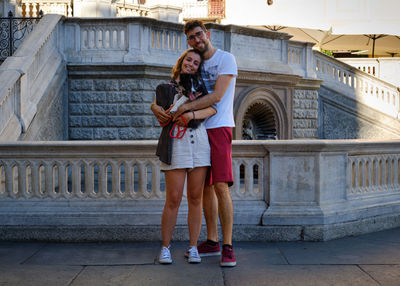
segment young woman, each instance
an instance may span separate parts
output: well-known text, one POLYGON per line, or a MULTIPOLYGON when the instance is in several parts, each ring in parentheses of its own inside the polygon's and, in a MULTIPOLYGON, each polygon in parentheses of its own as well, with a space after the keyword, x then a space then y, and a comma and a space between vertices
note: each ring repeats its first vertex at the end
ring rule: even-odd
MULTIPOLYGON (((160 123, 163 127, 157 147, 157 153, 161 162, 161 170, 165 172, 166 192, 166 200, 162 216, 162 246, 159 257, 159 262, 163 264, 173 263, 169 248, 177 218, 178 211, 182 198, 185 181, 187 177, 188 223, 190 246, 188 252, 188 262, 193 263, 202 262, 197 250, 197 241, 201 230, 202 208, 202 194, 207 171, 210 164, 210 148, 205 127, 202 120, 215 114, 216 110, 212 107, 200 110, 186 112, 173 123, 170 111, 172 106, 186 91, 182 89, 181 80, 189 74, 193 85, 198 87, 206 93, 206 89, 199 73, 202 60, 201 53, 191 49, 186 51, 180 56, 172 71, 172 80, 167 84, 160 84, 156 90, 156 98, 152 105, 151 109, 160 123)), ((198 91, 192 94, 192 100, 205 94, 198 91)))

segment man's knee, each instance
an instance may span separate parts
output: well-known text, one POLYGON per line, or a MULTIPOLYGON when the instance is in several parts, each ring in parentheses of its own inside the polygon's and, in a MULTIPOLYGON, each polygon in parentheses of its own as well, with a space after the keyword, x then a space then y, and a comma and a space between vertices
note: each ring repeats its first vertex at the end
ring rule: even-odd
POLYGON ((230 198, 230 194, 228 184, 225 182, 216 182, 214 185, 215 194, 217 195, 218 199, 228 197, 230 198))

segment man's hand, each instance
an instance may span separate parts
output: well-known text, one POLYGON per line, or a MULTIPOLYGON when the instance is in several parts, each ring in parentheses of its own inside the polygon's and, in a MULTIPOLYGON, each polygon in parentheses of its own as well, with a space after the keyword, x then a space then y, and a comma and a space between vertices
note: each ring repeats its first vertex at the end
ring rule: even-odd
POLYGON ((151 107, 151 109, 152 111, 161 125, 165 125, 172 117, 169 113, 170 109, 174 106, 172 105, 166 110, 165 111, 162 107, 155 104, 151 107))
POLYGON ((182 127, 188 126, 187 125, 193 118, 193 113, 191 112, 186 113, 182 114, 182 117, 180 115, 176 120, 177 124, 182 127), (181 118, 183 117, 183 119, 181 118), (185 123, 186 121, 186 125, 185 123))
POLYGON ((172 119, 173 121, 177 121, 177 120, 181 114, 182 114, 188 110, 187 108, 187 104, 184 104, 180 106, 175 113, 172 114, 173 118, 172 119))

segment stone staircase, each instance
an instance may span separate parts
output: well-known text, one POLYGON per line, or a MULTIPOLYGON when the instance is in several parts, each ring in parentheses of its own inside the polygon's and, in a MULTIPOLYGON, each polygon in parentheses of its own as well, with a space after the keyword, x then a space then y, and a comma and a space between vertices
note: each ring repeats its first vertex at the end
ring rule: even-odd
MULTIPOLYGON (((31 140, 64 140, 74 134, 73 139, 156 139, 159 129, 148 108, 153 98, 153 90, 157 84, 168 79, 170 68, 187 45, 180 24, 159 21, 147 18, 89 19, 72 18, 66 19, 53 15, 46 15, 13 56, 8 58, 0 67, 0 141, 31 140), (97 135, 87 136, 86 130, 95 130, 97 135), (108 115, 112 115, 115 125, 109 126, 110 122, 108 115), (130 120, 135 115, 135 121, 130 120)), ((214 46, 233 52, 236 57, 239 71, 236 100, 237 112, 246 100, 254 97, 254 102, 245 103, 250 107, 260 100, 269 104, 270 114, 281 112, 275 120, 277 127, 287 133, 279 139, 312 138, 330 139, 385 138, 399 138, 399 92, 398 88, 339 61, 314 51, 309 43, 290 41, 287 34, 233 26, 211 24, 207 27, 212 31, 214 46), (235 41, 226 41, 226 37, 231 37, 235 41), (253 51, 250 56, 248 49, 253 51)), ((244 118, 236 118, 239 123, 244 118)))
MULTIPOLYGON (((170 68, 186 47, 181 25, 142 18, 112 19, 64 19, 56 15, 45 15, 15 54, 0 65, 0 142, 0 163, 0 239, 87 240, 158 240, 160 216, 165 195, 158 161, 155 154, 156 140, 137 140, 142 133, 156 138, 159 130, 149 108, 157 84, 168 79, 170 68), (112 130, 136 140, 82 141, 65 141, 67 129, 74 126, 86 130, 94 130, 105 136, 112 130), (110 126, 110 114, 116 126, 110 126)), ((233 140, 233 163, 235 184, 231 189, 235 210, 235 240, 324 240, 399 226, 400 192, 400 153, 398 140, 310 140, 233 140)), ((396 88, 326 56, 313 52, 309 44, 289 41, 289 35, 233 26, 209 25, 216 46, 234 53, 238 62, 237 99, 240 106, 271 102, 271 113, 280 112, 276 118, 277 127, 287 131, 286 139, 292 139, 303 130, 314 132, 323 129, 322 137, 343 138, 345 133, 338 132, 352 124, 368 123, 370 128, 381 128, 391 138, 399 138, 398 125, 399 93, 396 88), (352 115, 351 120, 340 118, 339 113, 352 115), (343 125, 334 126, 333 117, 343 125), (328 105, 337 108, 332 113, 328 105)), ((361 138, 360 129, 353 128, 345 134, 349 138, 361 138)), ((184 229, 186 210, 184 205, 177 221, 184 229)), ((178 239, 186 239, 186 233, 180 232, 178 239)), ((382 135, 375 131, 370 137, 382 135)))

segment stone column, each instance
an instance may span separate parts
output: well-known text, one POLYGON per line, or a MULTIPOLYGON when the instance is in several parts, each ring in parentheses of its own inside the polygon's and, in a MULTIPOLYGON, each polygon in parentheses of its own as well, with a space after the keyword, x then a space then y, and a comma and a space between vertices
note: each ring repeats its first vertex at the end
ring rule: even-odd
POLYGON ((73 1, 74 11, 74 16, 77 17, 103 17, 107 18, 116 16, 111 6, 111 0, 75 0, 73 1))

